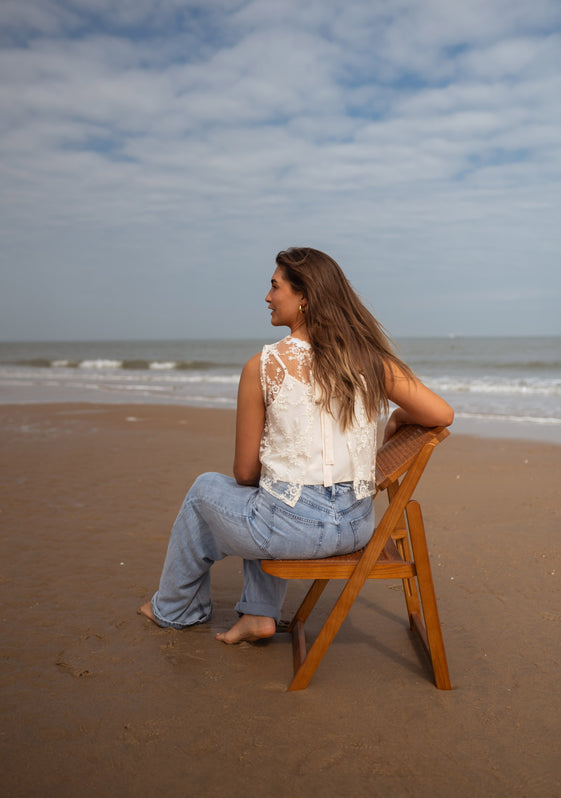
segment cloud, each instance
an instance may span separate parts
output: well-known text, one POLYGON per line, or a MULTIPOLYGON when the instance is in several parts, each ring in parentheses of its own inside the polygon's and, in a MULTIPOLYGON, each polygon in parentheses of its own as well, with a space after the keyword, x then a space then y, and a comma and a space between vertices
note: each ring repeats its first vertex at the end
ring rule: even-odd
MULTIPOLYGON (((402 333, 446 332, 447 319, 401 299, 408 286, 428 302, 443 298, 468 332, 481 330, 465 300, 467 287, 496 313, 484 332, 516 332, 524 301, 538 283, 547 284, 549 296, 559 297, 561 150, 561 11, 556 1, 514 2, 479 0, 460 6, 440 0, 319 2, 223 0, 219 2, 28 0, 0 5, 0 126, 0 205, 5 276, 0 337, 34 337, 114 335, 209 335, 216 331, 212 308, 218 308, 224 335, 243 320, 243 335, 261 331, 259 311, 252 307, 268 279, 268 267, 276 250, 297 242, 323 247, 339 258, 361 293, 382 308, 384 324, 402 333), (96 312, 110 288, 121 300, 99 327, 96 312), (44 285, 43 302, 29 308, 28 290, 35 280, 44 285), (151 329, 144 332, 136 308, 144 307, 151 329), (215 287, 234 271, 225 297, 215 287), (500 287, 508 280, 508 302, 500 287)), ((560 331, 558 313, 534 302, 534 332, 560 331)))

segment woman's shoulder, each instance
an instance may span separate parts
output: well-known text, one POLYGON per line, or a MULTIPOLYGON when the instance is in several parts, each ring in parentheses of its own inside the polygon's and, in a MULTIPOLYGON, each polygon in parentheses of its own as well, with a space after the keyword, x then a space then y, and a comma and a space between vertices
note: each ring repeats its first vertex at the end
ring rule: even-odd
POLYGON ((243 373, 253 373, 259 370, 261 366, 267 363, 272 357, 276 359, 281 355, 290 350, 291 343, 294 339, 287 335, 286 337, 276 342, 264 344, 261 350, 252 356, 245 364, 243 368, 243 373))
POLYGON ((252 372, 259 369, 259 366, 262 354, 263 353, 259 352, 250 357, 249 359, 245 364, 242 371, 247 371, 252 372))
POLYGON ((244 368, 250 370, 255 369, 263 359, 276 352, 278 352, 279 348, 286 339, 286 338, 276 342, 264 344, 259 352, 255 354, 245 363, 244 368))

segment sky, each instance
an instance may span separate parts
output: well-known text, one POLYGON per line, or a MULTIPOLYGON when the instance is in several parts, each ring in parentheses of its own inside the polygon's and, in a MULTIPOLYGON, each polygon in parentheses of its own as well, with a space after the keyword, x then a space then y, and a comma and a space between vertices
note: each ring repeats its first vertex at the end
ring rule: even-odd
POLYGON ((363 300, 393 336, 472 335, 561 335, 561 2, 551 0, 203 0, 1 0, 0 17, 0 340, 51 340, 273 337, 265 301, 277 251, 296 245, 323 249, 338 261, 363 300))

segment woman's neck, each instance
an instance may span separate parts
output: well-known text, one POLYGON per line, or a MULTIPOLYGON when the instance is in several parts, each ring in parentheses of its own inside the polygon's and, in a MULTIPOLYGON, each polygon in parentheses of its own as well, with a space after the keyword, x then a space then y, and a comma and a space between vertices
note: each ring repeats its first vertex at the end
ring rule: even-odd
POLYGON ((300 320, 291 328, 290 333, 291 337, 297 338, 307 342, 309 342, 309 338, 306 323, 304 319, 300 320))

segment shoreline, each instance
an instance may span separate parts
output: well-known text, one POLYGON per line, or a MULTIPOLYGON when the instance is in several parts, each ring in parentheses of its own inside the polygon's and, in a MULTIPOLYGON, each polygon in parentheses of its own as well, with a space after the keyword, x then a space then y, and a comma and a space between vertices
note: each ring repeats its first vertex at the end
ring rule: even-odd
MULTIPOLYGON (((147 405, 158 404, 235 410, 238 382, 243 364, 263 347, 264 339, 240 340, 128 341, 0 342, 3 360, 0 366, 0 404, 19 404, 84 402, 96 404, 147 405)), ((424 382, 451 405, 456 412, 455 433, 494 438, 531 439, 561 443, 561 365, 559 361, 560 336, 486 337, 416 337, 394 339, 400 354, 424 382)), ((272 340, 281 337, 279 331, 271 330, 272 340)))
MULTIPOLYGON (((557 701, 561 619, 560 452, 557 444, 451 434, 433 455, 416 494, 422 506, 445 645, 453 690, 436 691, 428 668, 409 631, 401 583, 367 583, 306 691, 286 693, 293 662, 289 635, 281 632, 262 644, 225 646, 213 638, 232 624, 243 581, 241 560, 227 557, 212 569, 213 617, 209 623, 181 632, 160 629, 135 613, 157 587, 171 526, 188 488, 204 470, 231 474, 236 412, 171 405, 62 403, 0 406, 0 426, 5 455, 0 462, 0 621, 3 633, 1 680, 3 722, 0 731, 4 792, 14 796, 147 796, 224 795, 247 798, 248 791, 277 798, 297 794, 409 795, 414 778, 416 794, 468 798, 474 795, 554 795, 561 792, 561 766, 553 740, 561 737, 561 718, 557 701), (407 764, 403 764, 403 728, 407 729, 407 764)), ((289 617, 301 602, 307 583, 290 583, 282 618, 289 617)), ((325 618, 328 603, 315 610, 325 618)))

